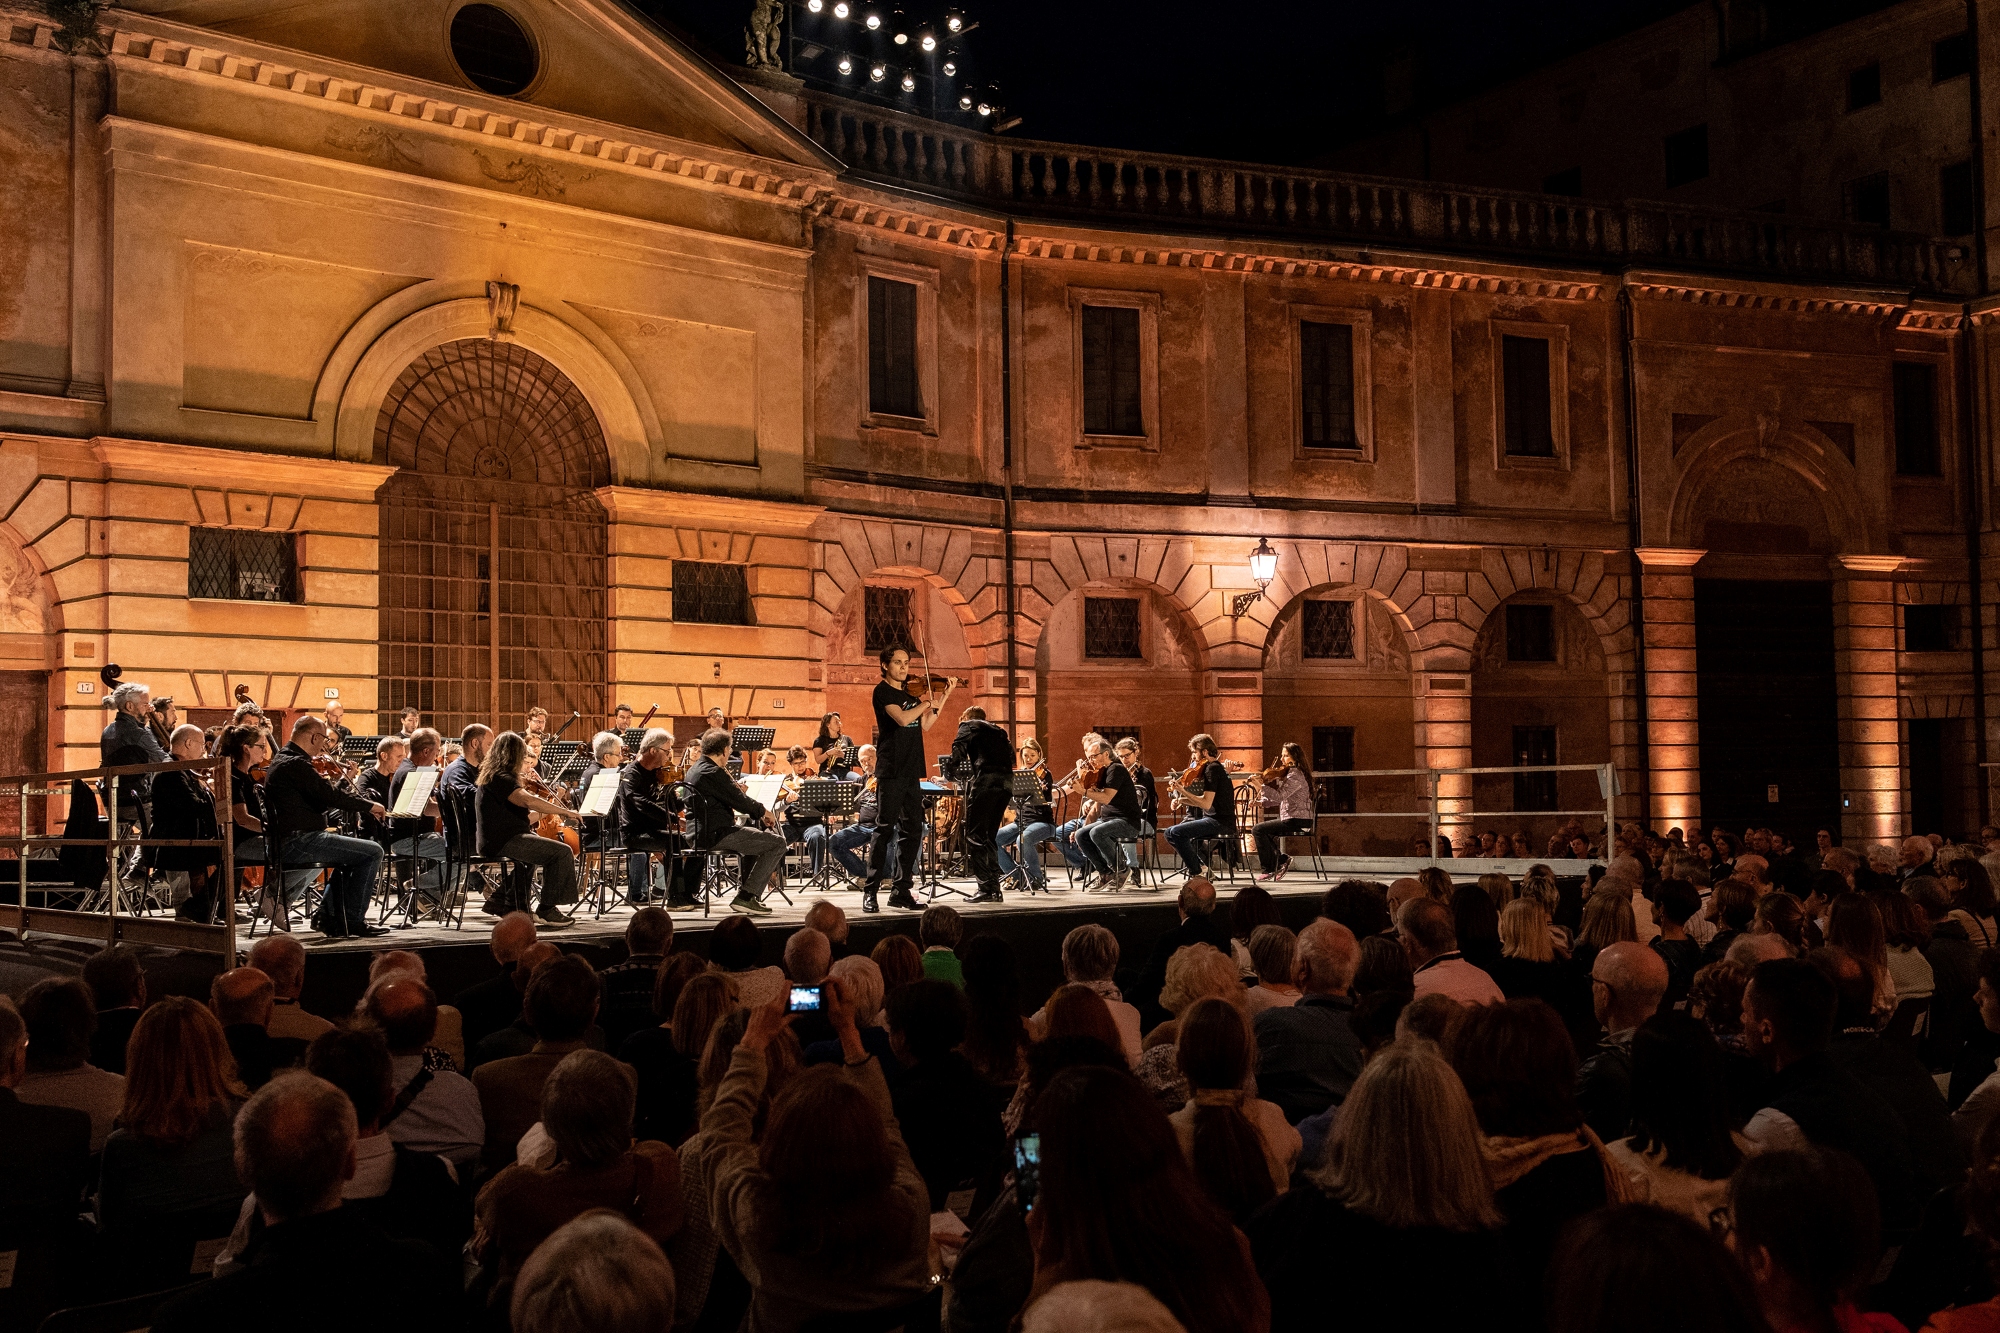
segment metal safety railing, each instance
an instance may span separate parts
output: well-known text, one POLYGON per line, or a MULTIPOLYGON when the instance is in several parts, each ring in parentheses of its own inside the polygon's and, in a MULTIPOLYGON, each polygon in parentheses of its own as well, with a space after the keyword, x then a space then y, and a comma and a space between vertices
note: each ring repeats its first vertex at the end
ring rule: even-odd
POLYGON ((1428 791, 1425 809, 1413 810, 1316 811, 1316 819, 1425 819, 1429 829, 1429 859, 1435 864, 1439 859, 1436 853, 1441 828, 1470 823, 1482 814, 1527 814, 1565 817, 1602 816, 1608 841, 1616 829, 1615 801, 1620 792, 1615 765, 1605 763, 1498 767, 1417 768, 1388 770, 1315 770, 1313 780, 1412 777, 1424 779, 1428 791), (1489 810, 1482 812, 1475 808, 1471 782, 1463 794, 1443 792, 1443 777, 1521 776, 1527 774, 1583 772, 1595 773, 1604 805, 1588 809, 1489 810))
POLYGON ((0 777, 0 796, 18 796, 19 836, 0 839, 0 851, 11 850, 16 858, 17 902, 0 904, 0 926, 25 936, 31 929, 61 936, 159 945, 219 953, 229 961, 236 955, 235 863, 232 821, 232 765, 226 758, 208 757, 203 759, 0 777), (127 848, 212 847, 218 849, 217 924, 142 915, 126 903, 120 861, 127 848), (203 770, 213 771, 213 796, 218 809, 218 837, 205 839, 166 839, 124 834, 135 821, 119 813, 121 778, 203 770), (29 905, 31 853, 77 847, 105 849, 107 890, 97 892, 79 885, 84 900, 77 909, 29 905), (95 839, 29 833, 31 798, 67 797, 77 780, 102 780, 107 837, 95 839))

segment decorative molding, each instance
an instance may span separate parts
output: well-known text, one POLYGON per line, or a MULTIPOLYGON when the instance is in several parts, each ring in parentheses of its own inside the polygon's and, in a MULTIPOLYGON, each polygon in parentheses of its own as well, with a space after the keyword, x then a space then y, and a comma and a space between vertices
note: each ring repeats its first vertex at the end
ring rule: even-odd
POLYGON ((1843 573, 1849 576, 1895 574, 1905 562, 1905 557, 1897 555, 1841 553, 1833 556, 1832 561, 1836 575, 1843 573))
POLYGON ((1647 571, 1658 569, 1692 569, 1708 552, 1704 549, 1666 548, 1661 547, 1635 547, 1633 553, 1647 571))

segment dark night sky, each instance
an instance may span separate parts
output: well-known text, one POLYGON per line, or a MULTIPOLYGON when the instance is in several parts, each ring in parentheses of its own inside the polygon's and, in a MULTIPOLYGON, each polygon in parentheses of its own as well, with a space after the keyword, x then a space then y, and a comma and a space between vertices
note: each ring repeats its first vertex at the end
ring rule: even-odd
MULTIPOLYGON (((1271 162, 1308 161, 1351 132, 1381 106, 1380 65, 1399 55, 1413 56, 1420 88, 1427 93, 1478 86, 1697 0, 1323 0, 1321 4, 1155 3, 1096 0, 961 0, 982 27, 969 38, 983 78, 999 78, 1011 111, 1025 119, 1014 133, 1033 138, 1271 162)), ((688 35, 721 64, 741 62, 741 30, 750 0, 642 0, 642 5, 688 35)), ((913 16, 927 8, 919 0, 909 5, 913 16)))

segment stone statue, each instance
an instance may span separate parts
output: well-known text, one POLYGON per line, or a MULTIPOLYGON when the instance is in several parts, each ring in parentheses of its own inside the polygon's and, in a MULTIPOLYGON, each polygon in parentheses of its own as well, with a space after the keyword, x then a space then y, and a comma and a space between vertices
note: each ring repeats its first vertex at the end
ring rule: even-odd
POLYGON ((753 0, 750 25, 746 32, 747 63, 750 67, 782 69, 782 61, 779 48, 780 30, 784 15, 784 0, 753 0))

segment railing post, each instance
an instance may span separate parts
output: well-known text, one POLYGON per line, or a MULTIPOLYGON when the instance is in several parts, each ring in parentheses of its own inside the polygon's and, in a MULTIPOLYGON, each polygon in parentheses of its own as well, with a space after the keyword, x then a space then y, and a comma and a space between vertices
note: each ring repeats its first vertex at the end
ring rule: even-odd
POLYGON ((1605 852, 1607 861, 1614 855, 1615 819, 1615 805, 1617 794, 1617 780, 1615 766, 1608 762, 1600 766, 1600 782, 1605 801, 1606 828, 1605 852))
POLYGON ((221 808, 217 815, 220 846, 220 872, 224 883, 220 899, 226 946, 224 970, 231 970, 236 966, 237 950, 237 935, 235 901, 235 871, 233 851, 233 763, 222 759, 218 765, 220 779, 217 785, 221 808))
POLYGON ((117 944, 116 922, 122 885, 119 865, 121 850, 117 803, 119 780, 114 776, 108 779, 107 798, 109 849, 108 873, 110 886, 107 910, 107 947, 117 944))
POLYGON ((1427 771, 1429 786, 1429 835, 1427 851, 1431 865, 1436 866, 1438 859, 1436 849, 1440 826, 1440 770, 1431 767, 1427 771))

